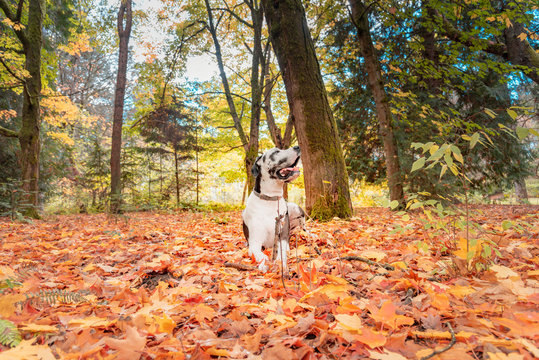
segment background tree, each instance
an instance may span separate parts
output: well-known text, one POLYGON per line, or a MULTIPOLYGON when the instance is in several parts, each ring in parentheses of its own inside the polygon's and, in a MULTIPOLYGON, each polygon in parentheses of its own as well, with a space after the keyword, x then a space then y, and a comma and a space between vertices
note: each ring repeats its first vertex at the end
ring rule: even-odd
POLYGON ((397 144, 394 136, 393 127, 393 120, 390 108, 389 99, 385 89, 384 81, 382 77, 380 64, 371 39, 368 17, 368 8, 359 0, 350 0, 352 21, 356 27, 361 50, 365 61, 365 66, 367 70, 369 85, 374 98, 381 136, 385 155, 386 169, 390 198, 391 201, 398 201, 401 205, 404 198, 402 177, 401 175, 397 144))
MULTIPOLYGON (((193 153, 198 150, 197 137, 196 120, 182 103, 176 101, 169 104, 163 104, 143 117, 141 123, 141 134, 145 137, 147 141, 165 145, 169 147, 174 159, 174 169, 176 200, 176 205, 180 206, 180 162, 193 158, 193 153)), ((187 182, 194 180, 193 176, 188 176, 187 182)), ((191 175, 195 171, 190 171, 191 175)))
POLYGON ((132 21, 132 0, 122 0, 118 13, 117 25, 119 40, 119 51, 118 70, 116 84, 114 107, 112 137, 112 143, 110 164, 111 168, 111 179, 110 208, 112 213, 116 213, 120 211, 121 197, 121 166, 120 159, 122 143, 122 130, 127 67, 128 53, 128 45, 131 31, 132 21))
POLYGON ((299 144, 302 150, 302 160, 305 168, 306 208, 310 216, 321 219, 329 219, 335 216, 346 218, 351 215, 351 205, 348 184, 348 178, 336 125, 327 97, 314 47, 307 24, 304 9, 300 1, 264 0, 263 4, 273 46, 282 72, 287 94, 290 111, 293 117, 299 144))
POLYGON ((26 15, 27 23, 23 25, 24 0, 20 0, 15 7, 4 0, 0 0, 0 7, 10 28, 15 34, 19 43, 14 45, 15 49, 20 48, 24 56, 24 72, 18 72, 0 56, 3 67, 22 84, 23 92, 22 118, 20 131, 15 131, 0 127, 0 134, 5 136, 18 138, 20 146, 20 153, 19 160, 21 168, 21 185, 23 193, 23 200, 26 204, 25 214, 34 218, 39 217, 38 211, 39 199, 39 165, 40 143, 40 111, 41 81, 41 66, 42 28, 46 4, 45 0, 29 0, 28 11, 26 15))

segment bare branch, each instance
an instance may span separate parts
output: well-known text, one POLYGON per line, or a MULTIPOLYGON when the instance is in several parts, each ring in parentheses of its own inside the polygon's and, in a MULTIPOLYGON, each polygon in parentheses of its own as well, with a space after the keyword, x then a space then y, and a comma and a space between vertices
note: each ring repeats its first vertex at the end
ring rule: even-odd
POLYGON ((451 335, 451 339, 449 344, 445 347, 439 350, 433 350, 433 352, 429 355, 422 357, 421 360, 427 360, 450 349, 456 342, 456 337, 453 329, 450 323, 446 324, 449 330, 451 335))
POLYGON ((360 261, 366 263, 370 265, 381 267, 387 270, 391 271, 395 270, 395 267, 391 265, 377 262, 369 259, 357 256, 346 256, 341 258, 343 260, 360 261))

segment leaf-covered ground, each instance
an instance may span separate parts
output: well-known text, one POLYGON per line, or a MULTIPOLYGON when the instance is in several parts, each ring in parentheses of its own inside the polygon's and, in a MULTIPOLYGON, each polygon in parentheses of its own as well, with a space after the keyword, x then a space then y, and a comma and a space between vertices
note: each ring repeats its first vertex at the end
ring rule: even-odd
MULTIPOLYGON (((102 215, 63 216, 26 224, 0 220, 0 281, 0 319, 13 321, 22 335, 22 341, 16 348, 0 347, 0 359, 208 359, 213 358, 250 359, 419 359, 429 357, 435 349, 441 352, 433 359, 531 359, 539 357, 538 269, 539 215, 536 207, 487 207, 473 218, 482 231, 474 237, 495 243, 502 256, 489 255, 493 265, 488 272, 467 271, 461 231, 447 233, 425 228, 418 213, 407 221, 383 209, 361 209, 353 220, 308 224, 311 233, 293 237, 289 262, 291 277, 283 282, 277 264, 267 274, 225 266, 227 262, 252 266, 242 233, 239 213, 187 213, 167 214, 139 213, 118 217, 102 215), (353 260, 349 256, 371 259, 371 263, 353 260), (398 225, 409 227, 402 232, 391 232, 398 225)), ((483 261, 478 251, 472 266, 483 261)))

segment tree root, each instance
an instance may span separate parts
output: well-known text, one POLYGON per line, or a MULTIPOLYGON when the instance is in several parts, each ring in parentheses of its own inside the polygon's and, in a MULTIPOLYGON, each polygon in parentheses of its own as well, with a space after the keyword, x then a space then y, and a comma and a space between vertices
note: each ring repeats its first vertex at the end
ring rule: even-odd
POLYGON ((257 267, 252 266, 243 264, 233 263, 229 262, 225 262, 223 266, 228 267, 234 268, 238 270, 247 271, 257 270, 257 267))
POLYGON ((429 355, 422 357, 421 360, 427 360, 452 348, 456 341, 457 340, 454 332, 450 323, 446 323, 447 327, 448 328, 451 335, 451 340, 449 344, 445 347, 439 350, 433 349, 433 352, 429 355))
POLYGON ((359 261, 366 263, 370 265, 377 266, 391 271, 395 270, 395 267, 391 265, 377 262, 369 259, 357 256, 345 256, 340 259, 344 260, 359 261))

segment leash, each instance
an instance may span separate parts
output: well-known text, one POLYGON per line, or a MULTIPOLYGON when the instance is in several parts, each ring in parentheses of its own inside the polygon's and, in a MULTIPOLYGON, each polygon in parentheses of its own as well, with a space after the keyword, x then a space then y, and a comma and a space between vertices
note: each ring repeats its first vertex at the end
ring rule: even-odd
MULTIPOLYGON (((284 282, 284 265, 283 248, 282 244, 283 236, 289 241, 290 233, 290 221, 288 208, 287 201, 281 196, 269 196, 258 192, 253 189, 253 194, 263 200, 270 201, 277 201, 277 215, 275 218, 275 234, 274 243, 272 251, 272 260, 275 261, 277 254, 277 242, 279 242, 279 246, 281 262, 281 277, 283 284, 283 286, 286 290, 286 286, 284 282), (286 211, 283 215, 280 214, 280 201, 281 197, 285 201, 286 211), (283 229, 285 232, 283 235, 283 229)), ((292 219, 294 220, 298 218, 292 219)))

